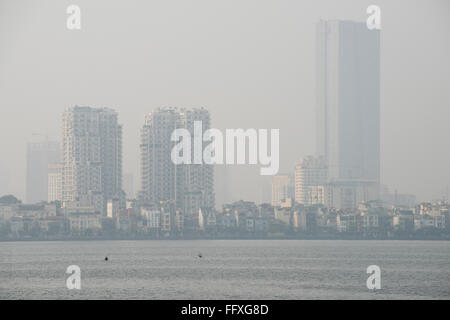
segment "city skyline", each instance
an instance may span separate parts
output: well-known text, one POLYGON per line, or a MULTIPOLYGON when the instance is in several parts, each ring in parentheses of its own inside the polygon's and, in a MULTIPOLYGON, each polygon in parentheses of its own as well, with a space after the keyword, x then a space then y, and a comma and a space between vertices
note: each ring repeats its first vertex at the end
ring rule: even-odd
MULTIPOLYGON (((25 200, 25 153, 24 146, 34 132, 48 133, 51 140, 60 140, 60 124, 49 121, 73 104, 113 107, 121 114, 124 125, 124 168, 138 178, 138 135, 142 117, 156 106, 207 106, 213 115, 213 127, 281 127, 280 173, 291 171, 300 157, 314 153, 315 26, 319 19, 337 18, 365 21, 367 5, 345 0, 341 7, 325 8, 312 6, 305 10, 300 4, 288 9, 274 4, 270 13, 264 6, 260 9, 274 19, 284 17, 289 26, 268 23, 259 16, 255 16, 255 27, 246 27, 242 14, 232 14, 231 5, 219 4, 220 8, 236 19, 236 28, 219 29, 224 23, 223 16, 214 15, 215 4, 202 9, 211 16, 198 18, 202 27, 208 22, 211 30, 220 34, 218 38, 209 38, 210 33, 192 25, 186 37, 194 44, 186 51, 187 42, 180 43, 182 51, 172 50, 176 44, 170 40, 179 32, 178 22, 159 36, 151 31, 145 20, 141 29, 132 24, 104 25, 92 20, 77 35, 55 28, 57 24, 52 15, 58 13, 59 8, 49 8, 49 13, 37 8, 36 14, 49 14, 36 28, 42 32, 38 38, 27 40, 27 45, 35 49, 39 42, 38 56, 31 56, 19 39, 10 46, 11 40, 4 32, 0 38, 8 49, 5 53, 5 77, 1 84, 7 94, 0 97, 2 105, 10 106, 2 119, 2 137, 10 137, 14 131, 14 139, 1 139, 2 148, 8 151, 0 161, 1 193, 12 193, 25 200), (95 44, 96 36, 105 33, 123 39, 123 28, 137 36, 148 32, 153 44, 143 44, 135 36, 125 40, 127 45, 137 49, 129 63, 120 63, 120 55, 114 53, 113 42, 106 38, 102 48, 95 44), (241 51, 239 60, 228 47, 222 48, 219 43, 230 44, 231 36, 241 51), (80 48, 88 45, 95 54, 91 60, 81 59, 80 48), (88 85, 77 70, 92 69, 91 78, 96 83, 88 85), (33 63, 28 76, 19 63, 21 58, 33 63), (29 98, 19 95, 19 78, 29 90, 29 98), (42 79, 40 65, 49 66, 52 77, 42 79), (26 115, 19 124, 12 127, 19 113, 26 115), (52 88, 59 88, 54 96, 46 94, 52 88), (63 46, 55 47, 51 39, 57 39, 63 46), (247 70, 237 78, 233 76, 239 70, 247 70), (114 73, 124 75, 120 77, 104 77, 114 73), (289 147, 294 140, 299 148, 289 147), (201 59, 196 57, 199 52, 205 52, 201 59), (238 27, 248 32, 237 33, 238 27), (35 63, 39 57, 43 63, 35 63), (263 34, 271 35, 269 40, 263 34)), ((448 114, 448 92, 443 90, 447 80, 448 60, 444 59, 449 48, 443 41, 447 21, 442 18, 447 5, 438 1, 426 6, 420 3, 404 14, 402 2, 390 3, 383 0, 379 5, 389 13, 383 17, 381 44, 381 113, 382 183, 399 192, 416 194, 419 200, 441 198, 447 194, 449 150, 435 145, 445 145, 449 129, 444 124, 448 114), (417 22, 431 16, 428 24, 418 27, 417 22), (415 46, 421 40, 428 45, 422 49, 415 46), (428 77, 415 77, 424 73, 428 77), (426 47, 440 49, 430 51, 426 47)), ((270 185, 270 180, 259 177, 256 168, 241 167, 217 172, 217 176, 226 176, 228 190, 216 184, 218 203, 244 198, 254 200, 270 201, 270 193, 252 185, 270 185)), ((15 30, 8 17, 4 17, 5 30, 14 34, 15 30)), ((22 12, 21 4, 8 6, 3 12, 22 12)), ((109 14, 116 17, 127 4, 121 4, 109 14)), ((252 7, 248 3, 242 7, 242 13, 250 12, 252 7)), ((160 25, 166 25, 158 16, 152 18, 160 25)), ((84 10, 100 13, 88 4, 84 10)), ((171 6, 158 8, 167 14, 171 6)), ((138 190, 138 179, 134 179, 134 189, 138 190)), ((126 47, 120 52, 128 57, 126 47)), ((31 31, 23 29, 25 36, 31 31)), ((196 16, 192 7, 189 12, 196 16)), ((182 16, 180 22, 187 22, 182 16)))
MULTIPOLYGON (((293 179, 286 176, 275 175, 272 180, 272 192, 271 203, 279 205, 289 198, 297 203, 306 205, 321 204, 331 208, 356 208, 359 203, 386 198, 387 190, 382 198, 380 191, 380 34, 378 30, 369 30, 365 23, 345 20, 320 20, 316 25, 316 136, 316 158, 312 156, 302 157, 289 175, 295 176, 293 190, 287 191, 293 179)), ((194 145, 195 121, 203 124, 202 132, 211 128, 210 112, 202 107, 191 109, 172 107, 159 107, 146 114, 140 137, 140 168, 139 172, 140 186, 137 198, 141 204, 154 205, 162 201, 174 201, 175 207, 183 210, 185 215, 195 217, 200 207, 215 207, 214 176, 214 166, 176 165, 170 157, 173 148, 175 144, 171 137, 174 131, 181 128, 186 129, 190 132, 192 140, 188 145, 194 145)), ((261 199, 259 203, 269 203, 268 199, 261 199)), ((120 176, 121 182, 126 176, 120 176)), ((252 147, 247 145, 248 151, 252 147)))
MULTIPOLYGON (((307 156, 301 158, 294 168, 286 175, 279 174, 271 176, 272 194, 270 201, 261 201, 257 203, 270 203, 280 205, 286 198, 280 196, 289 194, 290 198, 297 203, 307 205, 322 204, 328 207, 343 208, 356 208, 358 203, 370 200, 382 200, 392 204, 402 205, 402 203, 408 203, 409 208, 419 202, 410 198, 414 195, 404 194, 398 194, 397 189, 393 194, 387 185, 382 185, 382 192, 376 197, 372 198, 365 196, 356 201, 348 202, 353 204, 347 206, 340 202, 333 202, 331 194, 327 200, 326 194, 331 192, 336 185, 328 176, 328 166, 324 156, 307 156), (281 190, 274 189, 274 182, 279 178, 288 179, 280 183, 281 190), (331 205, 334 204, 341 203, 338 205, 331 205), (399 199, 396 197, 404 197, 399 199)), ((164 164, 162 160, 159 160, 161 168, 173 167, 182 176, 193 170, 192 169, 187 171, 181 166, 173 164, 170 155, 172 149, 175 144, 170 138, 171 134, 175 128, 186 128, 192 132, 194 123, 196 120, 204 121, 204 126, 203 130, 207 130, 210 126, 210 118, 208 110, 201 108, 195 108, 191 110, 183 108, 161 108, 159 107, 146 115, 144 125, 141 130, 141 158, 141 165, 150 161, 143 151, 143 146, 150 143, 166 147, 158 156, 166 159, 164 164), (160 133, 161 129, 163 134, 159 133, 159 139, 155 135, 156 131, 160 133)), ((48 202, 59 200, 66 203, 69 200, 63 200, 63 182, 58 180, 63 180, 64 165, 64 161, 68 161, 63 159, 61 163, 51 160, 46 171, 48 175, 48 185, 46 181, 47 188, 45 189, 48 202), (59 185, 60 191, 55 185, 59 185), (56 197, 60 194, 59 198, 56 197)), ((138 195, 134 193, 135 197, 126 195, 128 199, 137 199, 144 203, 150 204, 162 201, 175 200, 175 196, 176 192, 175 188, 167 193, 159 197, 148 190, 146 186, 151 179, 140 173, 139 178, 141 179, 138 195), (148 196, 159 198, 152 201, 148 196)), ((62 130, 71 134, 78 131, 74 129, 74 116, 67 116, 73 113, 92 113, 95 115, 102 112, 110 113, 117 122, 118 115, 114 110, 107 108, 97 108, 76 106, 67 109, 63 113, 63 128, 69 128, 62 130), (67 122, 70 117, 71 123, 67 122)), ((39 147, 40 155, 42 152, 42 148, 46 146, 58 146, 55 153, 59 155, 62 151, 58 148, 61 146, 63 154, 67 157, 67 150, 72 148, 63 146, 68 142, 61 144, 55 141, 50 141, 46 138, 41 142, 36 141, 29 145, 39 147)), ((186 210, 191 212, 191 217, 201 206, 208 207, 215 202, 214 195, 210 201, 202 202, 201 200, 202 205, 197 205, 195 210, 186 210)), ((170 189, 170 185, 161 181, 153 185, 160 186, 161 190, 170 189)), ((185 210, 184 201, 181 196, 177 202, 179 207, 185 210)), ((120 184, 123 184, 125 179, 130 180, 130 173, 122 175, 120 184)), ((80 144, 78 143, 78 149, 81 150, 93 145, 98 147, 99 144, 88 143, 80 149, 80 144)), ((104 203, 105 209, 107 200, 121 198, 117 195, 105 198, 104 203)), ((175 173, 171 174, 158 174, 159 177, 176 177, 175 173)), ((89 132, 89 125, 87 126, 81 126, 79 130, 89 132)), ((121 130, 122 125, 117 124, 120 133, 117 139, 121 140, 121 130)), ((205 191, 204 186, 199 189, 192 194, 205 191)), ((213 186, 210 190, 214 194, 214 183, 208 182, 208 184, 213 186)), ((77 117, 78 120, 86 121, 85 116, 77 117)), ((42 200, 31 202, 27 201, 25 202, 31 204, 47 200, 42 200)), ((144 172, 149 171, 142 167, 139 172, 144 172)), ((342 185, 338 184, 338 192, 343 192, 339 190, 342 185)), ((88 193, 94 191, 89 189, 85 189, 88 193)), ((177 193, 184 193, 183 188, 177 193)), ((66 138, 67 141, 72 141, 73 139, 66 138)), ((445 196, 441 200, 448 200, 445 196)), ((351 182, 348 186, 354 187, 351 182)), ((119 171, 122 172, 124 168, 120 168, 119 171)), ((83 205, 88 206, 88 201, 83 205)), ((92 123, 88 120, 86 124, 92 123)), ((343 196, 337 194, 338 198, 343 196)), ((118 147, 121 151, 122 146, 118 147)), ((199 179, 192 179, 195 181, 199 179)), ((175 185, 175 179, 173 185, 175 185)))
MULTIPOLYGON (((295 178, 291 181, 288 176, 273 176, 271 204, 281 205, 282 201, 290 200, 303 205, 321 204, 331 208, 345 209, 357 207, 359 203, 381 199, 380 192, 380 30, 368 30, 366 23, 344 20, 320 20, 316 25, 316 157, 310 156, 300 158, 293 171, 295 178), (293 190, 287 191, 293 182, 293 190)), ((173 163, 171 152, 175 145, 172 135, 177 129, 188 130, 191 137, 188 146, 195 145, 196 120, 202 127, 201 133, 212 128, 209 110, 202 108, 164 108, 160 107, 147 114, 140 135, 140 168, 139 172, 140 186, 138 196, 139 203, 151 206, 157 205, 162 201, 174 201, 175 208, 181 209, 187 217, 195 217, 200 207, 215 208, 214 175, 214 166, 203 165, 181 165, 173 163)), ((250 136, 248 136, 248 144, 245 148, 250 153, 252 149, 250 136)), ((114 197, 110 196, 104 201, 104 205, 114 197)), ((195 150, 191 150, 188 158, 194 154, 195 150)), ((88 140, 85 148, 89 148, 90 144, 88 140)), ((261 198, 260 203, 269 202, 261 198)), ((120 198, 116 191, 115 198, 120 198)), ((120 152, 120 167, 122 157, 120 152)), ((199 152, 203 155, 203 149, 199 152)), ((67 201, 63 201, 64 207, 67 201)), ((120 176, 121 181, 125 178, 120 176)))

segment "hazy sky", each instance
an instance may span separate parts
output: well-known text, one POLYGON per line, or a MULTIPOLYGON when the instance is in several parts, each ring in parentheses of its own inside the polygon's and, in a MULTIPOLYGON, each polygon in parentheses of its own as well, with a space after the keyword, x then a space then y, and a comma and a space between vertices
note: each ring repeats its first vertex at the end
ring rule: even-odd
MULTIPOLYGON (((159 0, 155 1, 107 0, 0 0, 0 194, 12 193, 24 199, 26 165, 25 161, 26 143, 33 139, 33 134, 47 135, 52 139, 60 139, 62 111, 75 104, 96 107, 111 107, 119 112, 119 120, 124 126, 124 172, 133 172, 138 190, 138 136, 146 113, 159 106, 204 107, 211 111, 213 126, 217 128, 280 128, 280 172, 292 172, 298 157, 315 153, 315 24, 318 19, 345 19, 365 21, 367 5, 374 4, 381 6, 381 182, 401 193, 415 193, 421 201, 444 196, 450 179, 450 0, 365 1, 233 0, 159 0), (81 7, 82 30, 70 32, 66 27, 66 7, 75 3, 81 7)), ((257 201, 270 199, 270 178, 259 176, 259 166, 228 167, 225 181, 222 168, 217 168, 216 189, 218 202, 244 199, 257 201)))

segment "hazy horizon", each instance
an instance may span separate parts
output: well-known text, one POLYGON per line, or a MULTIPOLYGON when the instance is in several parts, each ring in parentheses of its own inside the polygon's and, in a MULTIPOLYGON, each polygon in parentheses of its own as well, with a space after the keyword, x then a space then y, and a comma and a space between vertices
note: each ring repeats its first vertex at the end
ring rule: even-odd
MULTIPOLYGON (((61 141, 61 120, 63 111, 73 105, 114 108, 119 114, 119 123, 123 125, 123 172, 134 174, 134 191, 139 191, 139 131, 144 123, 144 115, 158 107, 204 107, 210 111, 213 128, 280 128, 280 173, 292 173, 299 157, 315 153, 315 92, 316 22, 321 19, 366 21, 366 8, 372 1, 318 1, 313 4, 294 1, 240 1, 214 2, 203 0, 142 3, 138 1, 49 1, 41 2, 0 0, 0 102, 2 113, 0 120, 0 195, 13 194, 25 201, 26 145, 38 135, 61 141), (71 4, 79 5, 82 12, 82 30, 70 31, 66 28, 66 7, 71 4)), ((389 186, 391 191, 416 194, 419 201, 445 197, 450 181, 450 89, 450 43, 448 35, 450 28, 450 1, 378 1, 381 15, 381 183, 389 186)), ((271 177, 260 177, 259 166, 224 166, 216 165, 216 204, 242 199, 269 202, 271 177)))

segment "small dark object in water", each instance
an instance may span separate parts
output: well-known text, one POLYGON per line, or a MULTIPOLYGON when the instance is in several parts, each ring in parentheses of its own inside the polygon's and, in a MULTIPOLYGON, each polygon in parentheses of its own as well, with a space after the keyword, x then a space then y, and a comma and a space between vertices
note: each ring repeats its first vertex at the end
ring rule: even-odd
POLYGON ((198 255, 199 258, 202 258, 202 254, 200 252, 198 255))
POLYGON ((103 260, 108 261, 108 257, 104 257, 106 258, 103 260))

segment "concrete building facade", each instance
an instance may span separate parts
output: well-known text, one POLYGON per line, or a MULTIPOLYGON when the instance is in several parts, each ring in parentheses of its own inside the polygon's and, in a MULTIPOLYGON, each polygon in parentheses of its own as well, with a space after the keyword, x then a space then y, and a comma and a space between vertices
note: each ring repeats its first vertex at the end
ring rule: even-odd
POLYGON ((301 158, 295 169, 295 202, 306 205, 318 203, 318 199, 323 199, 323 195, 316 195, 318 191, 316 187, 319 186, 325 186, 327 183, 327 166, 324 157, 306 156, 308 157, 301 158))
POLYGON ((184 221, 188 226, 192 220, 192 226, 198 225, 198 211, 200 207, 214 207, 215 203, 213 166, 205 164, 173 164, 171 157, 171 152, 176 143, 170 139, 173 131, 178 128, 183 128, 189 131, 192 139, 191 143, 193 147, 194 131, 194 121, 202 121, 202 133, 210 128, 210 116, 208 110, 201 108, 192 110, 172 108, 159 108, 145 116, 145 124, 141 130, 140 161, 141 189, 139 195, 139 200, 142 204, 157 206, 163 201, 174 201, 176 210, 182 210, 184 217, 184 221))
MULTIPOLYGON (((317 154, 324 157, 328 168, 328 178, 331 183, 342 183, 346 184, 345 191, 356 180, 355 186, 361 187, 362 183, 367 182, 367 187, 374 188, 370 193, 374 197, 367 200, 374 200, 379 199, 380 164, 380 30, 369 30, 365 22, 343 21, 334 20, 332 21, 320 21, 317 25, 317 125, 317 154)), ((355 194, 361 191, 353 190, 355 194)))
POLYGON ((106 205, 108 200, 115 199, 122 199, 124 195, 122 188, 122 126, 118 124, 118 115, 114 110, 107 108, 96 108, 75 106, 65 111, 63 115, 63 138, 62 199, 64 207, 93 207, 100 213, 106 216, 106 205))

